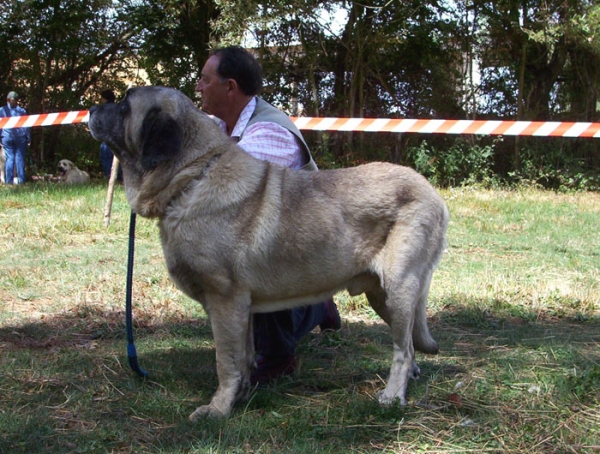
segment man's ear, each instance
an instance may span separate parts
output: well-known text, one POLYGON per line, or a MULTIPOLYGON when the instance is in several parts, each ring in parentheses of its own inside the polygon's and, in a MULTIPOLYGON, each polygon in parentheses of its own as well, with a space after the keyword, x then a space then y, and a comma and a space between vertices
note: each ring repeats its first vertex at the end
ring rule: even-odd
POLYGON ((141 161, 143 169, 148 171, 153 170, 160 164, 170 160, 180 152, 182 145, 181 128, 171 116, 165 113, 159 108, 154 108, 147 113, 142 125, 142 156, 141 161))
POLYGON ((233 93, 234 92, 238 89, 238 85, 236 80, 231 78, 227 80, 227 90, 229 93, 233 93))

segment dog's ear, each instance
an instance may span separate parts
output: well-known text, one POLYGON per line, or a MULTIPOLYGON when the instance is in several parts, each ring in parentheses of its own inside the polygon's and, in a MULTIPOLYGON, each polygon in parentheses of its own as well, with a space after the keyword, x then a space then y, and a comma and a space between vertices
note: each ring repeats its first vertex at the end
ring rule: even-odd
POLYGON ((182 144, 181 129, 174 119, 159 108, 153 108, 146 116, 142 125, 142 156, 141 161, 143 169, 148 171, 153 170, 160 164, 170 160, 180 152, 182 144))

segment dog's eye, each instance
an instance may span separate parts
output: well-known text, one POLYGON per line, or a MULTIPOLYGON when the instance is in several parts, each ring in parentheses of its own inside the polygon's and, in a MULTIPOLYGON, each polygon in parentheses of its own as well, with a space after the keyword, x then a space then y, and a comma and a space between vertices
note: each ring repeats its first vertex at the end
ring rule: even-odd
POLYGON ((128 115, 130 108, 129 110, 129 106, 127 102, 124 101, 119 104, 119 113, 124 116, 128 115))

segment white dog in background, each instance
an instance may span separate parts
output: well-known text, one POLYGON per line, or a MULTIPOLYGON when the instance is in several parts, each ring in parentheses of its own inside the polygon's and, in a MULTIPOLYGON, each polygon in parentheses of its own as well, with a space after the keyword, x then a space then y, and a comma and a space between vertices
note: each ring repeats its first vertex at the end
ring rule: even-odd
POLYGON ((66 184, 89 184, 90 180, 90 177, 88 173, 77 168, 77 167, 71 160, 63 159, 59 161, 58 167, 60 175, 60 181, 66 184))

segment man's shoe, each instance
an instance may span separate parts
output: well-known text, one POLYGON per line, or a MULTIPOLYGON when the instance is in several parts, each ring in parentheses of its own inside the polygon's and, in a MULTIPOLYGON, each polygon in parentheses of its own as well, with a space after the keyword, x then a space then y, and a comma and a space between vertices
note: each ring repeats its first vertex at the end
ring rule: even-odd
POLYGON ((263 384, 267 384, 281 377, 291 375, 296 371, 297 365, 295 356, 291 355, 290 356, 280 357, 266 357, 258 356, 256 369, 251 374, 250 381, 252 385, 263 384))
POLYGON ((335 331, 339 331, 341 328, 341 319, 338 310, 332 298, 325 303, 327 312, 326 318, 319 325, 321 332, 329 330, 335 331))

